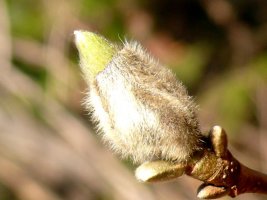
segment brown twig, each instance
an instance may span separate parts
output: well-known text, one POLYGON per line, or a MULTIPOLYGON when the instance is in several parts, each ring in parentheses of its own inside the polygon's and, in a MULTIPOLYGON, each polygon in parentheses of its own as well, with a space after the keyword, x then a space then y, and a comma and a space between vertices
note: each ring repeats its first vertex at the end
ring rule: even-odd
POLYGON ((267 189, 266 191, 267 185, 267 175, 256 171, 249 168, 241 164, 240 175, 238 178, 237 187, 237 195, 244 193, 258 193, 267 194, 267 189))
POLYGON ((142 181, 149 182, 164 181, 178 177, 185 173, 187 175, 204 182, 199 188, 197 196, 202 199, 212 199, 221 197, 227 195, 234 197, 244 193, 258 193, 267 194, 267 175, 261 173, 251 169, 240 163, 237 159, 233 157, 231 153, 227 148, 227 136, 223 129, 219 126, 214 126, 209 135, 210 145, 203 151, 198 153, 192 158, 193 162, 186 164, 176 163, 172 163, 165 161, 158 160, 144 163, 136 169, 136 178, 142 181))
POLYGON ((210 137, 212 145, 212 149, 207 149, 201 157, 197 162, 192 165, 186 173, 190 176, 205 182, 200 186, 198 193, 198 197, 206 199, 217 198, 223 196, 227 194, 232 197, 235 197, 241 194, 246 193, 258 193, 267 194, 267 175, 256 171, 251 169, 240 163, 237 159, 233 157, 229 150, 227 150, 227 144, 226 133, 220 127, 216 126, 211 130, 210 137))

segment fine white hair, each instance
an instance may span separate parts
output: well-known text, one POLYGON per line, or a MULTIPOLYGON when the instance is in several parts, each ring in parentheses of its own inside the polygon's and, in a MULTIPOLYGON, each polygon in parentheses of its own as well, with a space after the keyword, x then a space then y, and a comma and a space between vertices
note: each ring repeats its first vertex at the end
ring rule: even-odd
POLYGON ((97 123, 98 131, 103 137, 104 141, 108 143, 114 151, 123 157, 129 157, 136 163, 160 159, 181 162, 188 162, 194 154, 202 149, 204 144, 203 137, 199 128, 199 123, 196 116, 196 106, 182 84, 169 69, 161 65, 144 50, 138 42, 125 42, 123 48, 116 54, 103 71, 99 73, 89 85, 89 91, 85 102, 88 108, 92 113, 93 120, 97 123))

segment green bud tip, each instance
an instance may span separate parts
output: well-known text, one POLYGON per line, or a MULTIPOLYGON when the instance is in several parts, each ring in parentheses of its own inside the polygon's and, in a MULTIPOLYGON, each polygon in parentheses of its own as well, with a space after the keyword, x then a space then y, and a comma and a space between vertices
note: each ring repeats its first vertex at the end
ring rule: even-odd
POLYGON ((79 52, 80 61, 80 65, 87 81, 89 81, 94 77, 100 72, 104 70, 104 69, 111 60, 114 55, 118 50, 116 46, 101 36, 97 34, 90 32, 78 30, 76 30, 75 32, 74 30, 75 39, 75 43, 77 48, 79 52))

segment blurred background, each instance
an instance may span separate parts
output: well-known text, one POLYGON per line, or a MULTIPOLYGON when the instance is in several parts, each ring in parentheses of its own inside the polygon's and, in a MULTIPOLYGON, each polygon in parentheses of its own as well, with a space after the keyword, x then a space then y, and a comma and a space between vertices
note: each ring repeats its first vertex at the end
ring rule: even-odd
MULTIPOLYGON (((267 1, 263 0, 198 0, 194 1, 180 0, 153 0, 74 0, 0 0, 0 200, 153 200, 196 199, 196 190, 200 182, 189 177, 184 176, 171 182, 154 184, 140 184, 134 178, 134 166, 128 161, 121 161, 109 152, 96 135, 88 118, 88 114, 81 104, 86 87, 78 65, 78 55, 73 43, 73 29, 83 29, 100 33, 111 40, 117 42, 125 38, 138 40, 155 56, 164 64, 170 67, 184 83, 199 105, 199 116, 203 132, 207 132, 213 125, 219 124, 225 128, 229 136, 230 150, 242 162, 250 167, 267 173, 267 1)), ((236 198, 253 200, 266 199, 263 195, 246 194, 236 198)))

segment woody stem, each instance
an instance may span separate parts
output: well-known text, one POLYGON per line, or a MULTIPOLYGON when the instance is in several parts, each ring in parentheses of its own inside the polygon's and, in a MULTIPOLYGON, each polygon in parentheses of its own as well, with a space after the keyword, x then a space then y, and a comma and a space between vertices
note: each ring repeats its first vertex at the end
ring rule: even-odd
POLYGON ((229 195, 233 197, 243 193, 258 193, 267 194, 267 175, 251 169, 241 164, 240 167, 240 173, 236 183, 236 187, 234 191, 233 189, 229 195))

